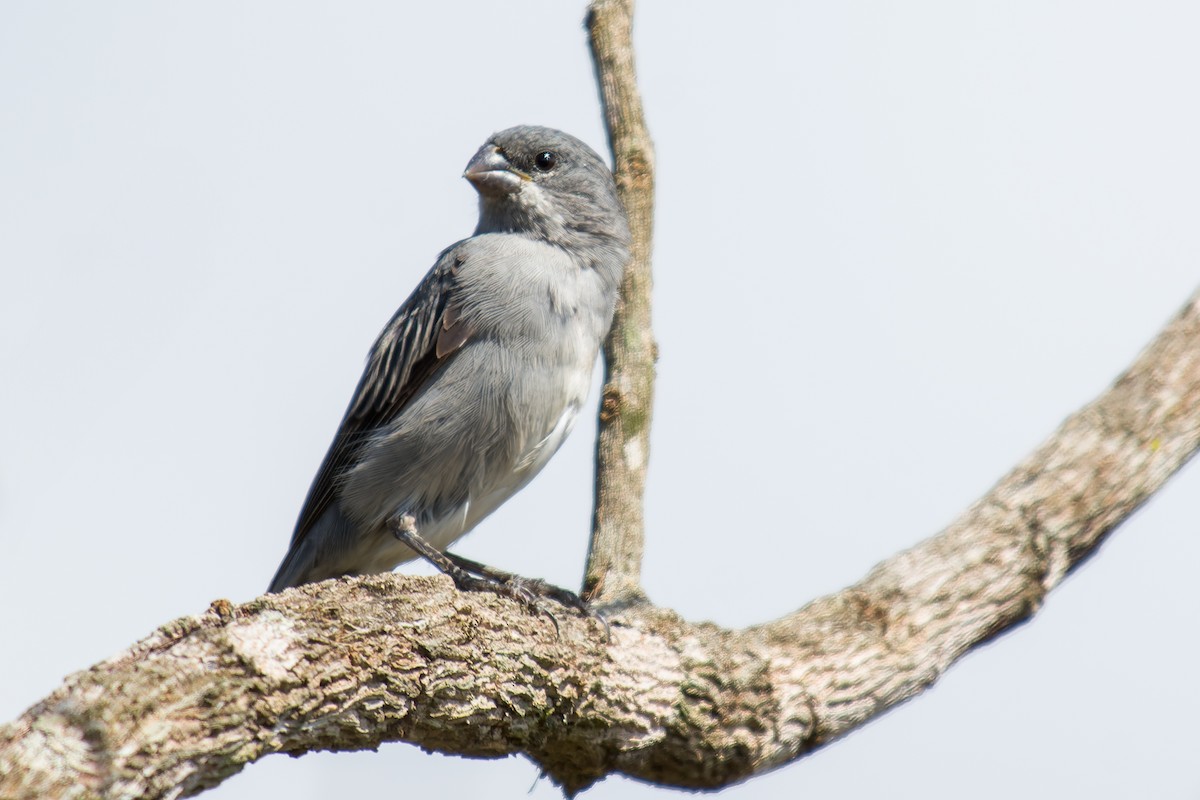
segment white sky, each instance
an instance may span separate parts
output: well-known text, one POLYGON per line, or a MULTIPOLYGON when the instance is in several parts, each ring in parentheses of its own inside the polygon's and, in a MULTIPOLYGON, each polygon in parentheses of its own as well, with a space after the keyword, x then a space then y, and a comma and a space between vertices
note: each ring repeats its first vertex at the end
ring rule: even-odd
MULTIPOLYGON (((661 356, 649 496, 645 585, 652 598, 691 617, 738 626, 774 617, 861 577, 874 563, 938 530, 1123 368, 1200 282, 1199 5, 1187 2, 951 1, 715 4, 642 0, 637 25, 641 80, 659 159, 655 313, 661 356)), ((489 133, 516 123, 552 124, 605 146, 578 2, 338 3, 285 2, 105 3, 11 0, 0 5, 0 673, 0 720, 14 717, 72 672, 116 652, 174 616, 202 612, 215 597, 244 601, 261 592, 284 552, 296 512, 350 395, 373 337, 444 246, 472 231, 476 198, 459 173, 489 133)), ((1200 472, 1182 473, 1052 597, 1041 616, 956 666, 936 688, 841 743, 724 796, 1197 798, 1200 695, 1196 687, 1200 472)), ((525 760, 464 761, 394 744, 374 753, 266 758, 205 797, 525 796, 537 770, 525 760)), ((544 474, 459 546, 463 555, 574 587, 581 574, 590 509, 591 429, 583 424, 544 474)), ((588 798, 666 797, 665 792, 612 778, 588 798)), ((531 797, 557 796, 543 780, 531 797)))

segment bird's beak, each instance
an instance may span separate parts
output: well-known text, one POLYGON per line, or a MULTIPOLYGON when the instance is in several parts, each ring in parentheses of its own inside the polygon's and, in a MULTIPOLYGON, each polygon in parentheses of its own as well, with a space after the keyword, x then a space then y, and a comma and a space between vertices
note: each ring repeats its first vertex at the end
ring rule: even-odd
POLYGON ((485 144, 469 162, 463 175, 481 194, 490 195, 512 194, 518 191, 524 182, 530 180, 529 175, 512 166, 499 148, 493 144, 485 144))

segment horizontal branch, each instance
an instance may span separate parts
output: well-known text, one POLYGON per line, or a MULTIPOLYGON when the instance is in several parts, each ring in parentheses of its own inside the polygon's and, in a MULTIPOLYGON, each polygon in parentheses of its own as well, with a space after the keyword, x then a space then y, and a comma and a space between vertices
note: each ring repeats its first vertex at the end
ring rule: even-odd
POLYGON ((844 734, 928 686, 964 652, 1036 612, 1048 592, 1194 453, 1200 442, 1200 301, 1195 297, 1105 394, 1076 414, 944 532, 876 567, 862 582, 774 622, 738 631, 685 622, 671 611, 635 605, 613 619, 610 641, 598 623, 563 611, 558 625, 500 597, 457 592, 446 579, 384 575, 311 585, 237 606, 218 600, 206 614, 170 623, 117 657, 81 672, 0 732, 0 796, 10 798, 86 797, 155 798, 194 795, 268 753, 372 748, 392 740, 474 757, 526 753, 571 794, 613 771, 677 787, 714 788, 778 766, 844 734))

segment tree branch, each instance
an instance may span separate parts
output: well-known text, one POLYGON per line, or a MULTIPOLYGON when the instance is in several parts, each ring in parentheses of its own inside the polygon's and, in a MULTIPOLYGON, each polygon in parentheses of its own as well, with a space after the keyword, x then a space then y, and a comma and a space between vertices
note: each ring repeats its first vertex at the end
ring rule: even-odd
POLYGON ((651 326, 651 262, 654 192, 654 151, 645 122, 640 94, 637 88, 632 41, 633 0, 592 0, 586 22, 600 92, 618 191, 628 214, 633 239, 631 260, 625 272, 612 328, 605 344, 605 381, 602 394, 596 452, 595 508, 583 590, 589 600, 603 605, 643 600, 640 580, 644 535, 643 499, 649 453, 649 440, 657 350, 651 326))
POLYGON ((1200 447, 1200 299, 1197 294, 1109 390, 1075 415, 945 531, 877 566, 862 582, 770 623, 738 631, 685 622, 671 611, 635 604, 614 618, 610 642, 596 622, 563 613, 559 637, 552 622, 500 597, 456 592, 447 579, 385 575, 321 583, 235 606, 218 600, 206 614, 170 623, 122 654, 69 678, 52 695, 0 730, 0 797, 183 797, 214 785, 264 754, 371 748, 390 740, 476 757, 526 753, 571 794, 613 771, 681 788, 716 788, 774 768, 844 734, 924 689, 965 652, 1033 614, 1051 590, 1200 447))
POLYGON ((922 690, 967 651, 1033 614, 1060 580, 1192 456, 1200 444, 1200 300, 1196 296, 1105 394, 1066 421, 1052 437, 940 534, 876 567, 863 581, 778 620, 739 631, 685 622, 672 612, 641 603, 642 506, 656 351, 650 327, 653 154, 634 80, 630 0, 594 0, 587 20, 619 187, 634 230, 634 253, 606 349, 606 377, 597 450, 596 509, 584 589, 592 599, 625 609, 614 617, 610 641, 596 622, 563 612, 557 625, 499 597, 456 592, 446 579, 383 575, 311 585, 237 606, 217 600, 207 613, 168 624, 117 657, 79 673, 0 732, 0 797, 171 798, 196 794, 267 754, 371 748, 392 740, 474 757, 526 753, 571 794, 614 771, 675 787, 717 788, 786 763, 855 728, 922 690))

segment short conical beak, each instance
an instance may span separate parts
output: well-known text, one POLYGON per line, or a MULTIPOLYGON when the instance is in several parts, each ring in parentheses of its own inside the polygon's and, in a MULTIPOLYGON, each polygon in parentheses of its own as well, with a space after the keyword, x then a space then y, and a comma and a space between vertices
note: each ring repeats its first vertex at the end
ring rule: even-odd
POLYGON ((524 181, 528 180, 528 176, 511 165, 498 146, 491 144, 485 144, 468 163, 463 176, 472 183, 478 192, 489 195, 510 194, 518 191, 524 181))

